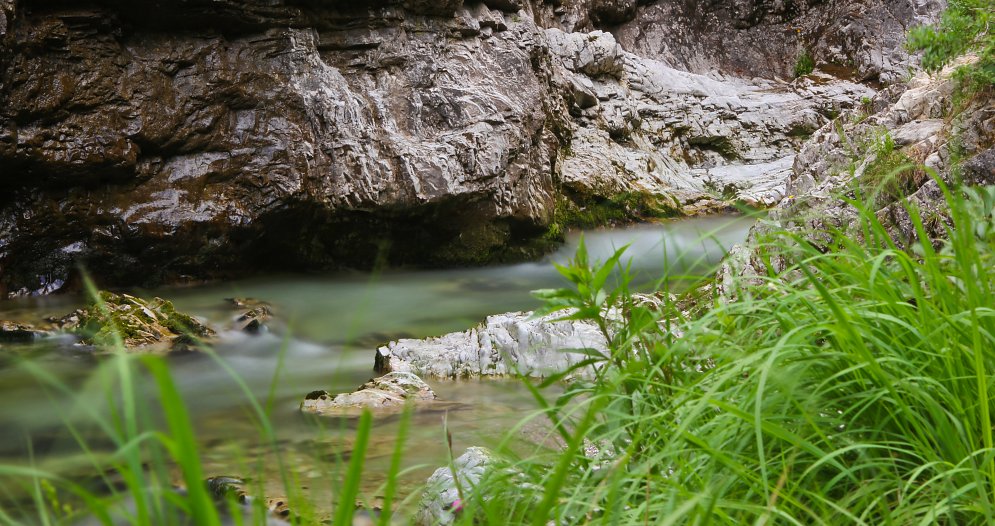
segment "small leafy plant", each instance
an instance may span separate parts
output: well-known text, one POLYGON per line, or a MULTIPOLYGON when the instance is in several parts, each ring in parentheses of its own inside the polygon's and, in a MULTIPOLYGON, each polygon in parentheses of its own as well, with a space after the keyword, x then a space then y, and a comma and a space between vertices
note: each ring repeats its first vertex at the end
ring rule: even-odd
POLYGON ((803 50, 797 59, 794 68, 794 76, 797 78, 811 74, 814 70, 815 66, 815 62, 813 58, 807 50, 803 50))

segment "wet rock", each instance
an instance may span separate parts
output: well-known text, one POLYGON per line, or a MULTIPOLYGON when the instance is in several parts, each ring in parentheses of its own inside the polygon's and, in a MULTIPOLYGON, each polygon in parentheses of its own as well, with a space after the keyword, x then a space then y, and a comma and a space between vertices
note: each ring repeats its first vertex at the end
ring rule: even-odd
POLYGON ((39 329, 32 325, 23 323, 0 320, 0 342, 11 343, 29 343, 53 335, 51 331, 39 329))
POLYGON ((362 385, 354 392, 345 394, 331 395, 325 391, 314 391, 306 396, 300 407, 303 412, 325 415, 338 415, 355 413, 367 408, 374 410, 394 410, 403 408, 407 403, 421 403, 434 401, 437 397, 430 387, 416 375, 409 372, 389 372, 362 385))
POLYGON ((190 338, 208 338, 215 332, 191 316, 176 311, 171 302, 157 297, 147 301, 130 295, 100 291, 98 295, 98 300, 83 308, 79 309, 59 320, 61 329, 80 335, 83 343, 112 347, 120 340, 127 349, 167 350, 174 344, 190 346, 190 338))
POLYGON ((268 306, 262 305, 249 310, 239 315, 235 320, 235 329, 251 334, 259 334, 268 331, 268 324, 273 318, 272 312, 268 306))
MULTIPOLYGON (((594 324, 582 321, 553 321, 565 315, 561 312, 533 319, 528 311, 490 316, 480 325, 467 331, 452 333, 434 338, 397 340, 379 348, 375 360, 375 370, 380 373, 409 372, 424 376, 455 378, 514 375, 520 373, 527 376, 545 376, 565 371, 573 365, 586 359, 589 355, 570 351, 572 349, 592 349, 602 353, 607 352, 605 338, 594 324)), ((577 375, 592 374, 592 370, 588 367, 576 371, 577 375)))

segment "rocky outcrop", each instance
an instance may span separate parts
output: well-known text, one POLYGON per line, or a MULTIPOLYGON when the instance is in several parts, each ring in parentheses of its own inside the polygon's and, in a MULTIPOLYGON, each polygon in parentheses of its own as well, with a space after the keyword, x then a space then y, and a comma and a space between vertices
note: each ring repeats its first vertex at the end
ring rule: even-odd
MULTIPOLYGON (((379 348, 375 358, 375 370, 380 373, 395 372, 411 372, 419 375, 446 378, 520 375, 541 377, 563 372, 590 357, 590 351, 578 352, 582 349, 605 353, 607 348, 605 338, 594 324, 578 320, 554 321, 564 316, 563 312, 535 318, 531 313, 518 312, 490 316, 480 325, 467 331, 452 333, 434 338, 397 340, 379 348)), ((586 366, 573 372, 578 375, 593 374, 592 366, 586 366)))
MULTIPOLYGON (((841 22, 827 15, 866 3, 843 0, 795 8, 772 2, 699 3, 625 0, 344 1, 246 0, 123 3, 115 0, 49 2, 0 0, 0 229, 0 293, 43 294, 71 285, 79 262, 105 283, 136 284, 227 276, 269 269, 368 267, 380 262, 403 265, 448 265, 528 258, 547 248, 558 199, 565 197, 582 205, 624 193, 650 196, 655 213, 676 214, 711 210, 734 198, 768 206, 779 197, 779 177, 804 136, 869 93, 865 87, 820 77, 809 83, 775 80, 783 65, 763 67, 783 46, 797 46, 797 37, 778 26, 786 21, 830 36, 841 22), (708 54, 692 52, 717 38, 733 43, 708 54), (739 73, 728 60, 734 56, 752 66, 739 73)), ((899 28, 927 15, 931 6, 884 0, 882 11, 850 19, 847 46, 812 47, 817 57, 853 53, 858 66, 884 46, 869 21, 891 16, 883 34, 894 40, 899 28)))
POLYGON ((796 61, 803 55, 810 55, 816 64, 850 78, 862 81, 877 81, 888 84, 902 80, 917 62, 904 48, 905 33, 910 27, 932 22, 947 3, 942 0, 747 0, 690 2, 679 0, 662 0, 640 7, 636 15, 614 30, 623 46, 638 55, 654 57, 675 67, 701 73, 717 70, 744 77, 791 78, 796 61))
POLYGON ((458 8, 436 18, 436 2, 412 5, 312 8, 254 5, 255 10, 237 14, 239 2, 154 8, 135 20, 112 3, 94 2, 90 7, 21 9, 0 96, 0 160, 8 167, 0 178, 5 197, 0 214, 0 262, 5 280, 14 285, 64 280, 68 263, 83 260, 102 277, 131 282, 242 272, 267 267, 369 266, 381 255, 396 263, 455 263, 495 250, 505 251, 531 229, 540 231, 551 206, 556 142, 545 44, 533 22, 481 8, 458 8), (196 18, 210 25, 197 32, 163 27, 163 18, 196 18), (222 33, 209 28, 226 16, 238 16, 244 30, 222 33))
POLYGON ((360 412, 365 409, 380 410, 395 410, 404 408, 408 403, 421 403, 434 401, 437 397, 430 387, 416 375, 409 372, 390 372, 363 384, 354 392, 331 396, 327 391, 315 391, 308 394, 302 402, 300 408, 302 412, 328 416, 349 414, 360 412))
POLYGON ((787 168, 804 140, 841 111, 874 94, 871 88, 819 73, 793 82, 716 78, 675 69, 661 62, 625 51, 608 32, 568 33, 549 28, 546 33, 557 59, 553 68, 571 106, 571 143, 560 164, 563 189, 568 195, 595 196, 631 193, 654 195, 673 211, 688 213, 713 209, 724 201, 737 200, 765 208, 781 200, 787 168))
MULTIPOLYGON (((750 236, 755 239, 770 230, 782 228, 801 235, 817 247, 830 241, 829 231, 845 231, 856 222, 858 211, 845 200, 857 189, 899 246, 908 246, 920 240, 906 210, 907 203, 917 207, 925 219, 926 236, 934 243, 945 236, 950 214, 940 185, 919 166, 930 168, 948 185, 956 181, 972 185, 995 185, 995 100, 990 92, 981 92, 955 111, 954 81, 950 78, 952 67, 937 76, 918 75, 906 84, 895 85, 816 133, 797 156, 786 186, 790 196, 770 212, 770 224, 758 226, 750 236)), ((766 273, 764 261, 746 247, 739 247, 732 252, 720 272, 720 281, 728 290, 739 277, 766 273)), ((767 257, 778 271, 786 264, 779 256, 767 257)))

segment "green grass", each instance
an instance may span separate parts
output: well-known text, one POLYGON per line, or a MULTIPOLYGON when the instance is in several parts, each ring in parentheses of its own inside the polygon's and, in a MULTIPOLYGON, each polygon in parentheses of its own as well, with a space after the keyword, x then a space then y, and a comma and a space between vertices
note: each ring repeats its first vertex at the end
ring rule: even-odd
MULTIPOLYGON (((207 477, 219 474, 205 471, 201 446, 187 409, 189 401, 184 399, 175 384, 167 357, 132 354, 125 349, 120 332, 107 332, 114 353, 104 358, 79 386, 51 373, 44 363, 27 358, 14 365, 36 379, 51 401, 51 410, 64 415, 61 433, 71 437, 84 460, 83 465, 62 469, 58 466, 42 469, 32 460, 26 463, 0 465, 0 525, 39 524, 96 524, 175 525, 264 524, 276 514, 268 505, 263 483, 262 459, 244 459, 247 501, 236 491, 218 491, 207 484, 207 477)), ((269 463, 275 459, 283 498, 290 512, 286 518, 297 524, 351 524, 360 498, 367 499, 360 491, 373 419, 368 411, 361 415, 351 451, 334 453, 339 462, 325 473, 337 481, 334 492, 326 497, 334 516, 317 511, 312 503, 314 496, 305 491, 287 462, 269 416, 273 406, 273 389, 261 400, 222 358, 205 346, 200 350, 232 377, 245 398, 246 417, 252 420, 269 463), (346 468, 341 460, 347 453, 351 456, 346 468)), ((409 414, 403 414, 395 453, 382 490, 387 507, 397 504, 397 488, 409 414)), ((91 285, 94 309, 107 309, 91 285)), ((313 424, 323 428, 323 422, 316 419, 313 424)))
POLYGON ((803 50, 796 60, 794 68, 794 76, 797 78, 811 74, 815 68, 815 62, 813 58, 809 53, 808 50, 803 50))
MULTIPOLYGON (((541 293, 552 309, 574 307, 578 316, 607 326, 612 350, 595 382, 576 381, 561 398, 541 403, 563 434, 565 448, 517 461, 516 468, 530 483, 509 488, 507 476, 484 481, 469 498, 480 502, 465 509, 462 524, 990 524, 995 522, 995 451, 992 434, 992 374, 995 370, 995 286, 992 247, 995 189, 946 192, 952 226, 940 249, 924 242, 907 251, 900 249, 872 211, 855 201, 861 219, 844 232, 833 232, 835 250, 823 253, 795 232, 775 231, 756 248, 759 254, 784 256, 789 267, 738 280, 725 294, 735 300, 717 301, 700 317, 684 317, 672 304, 661 313, 637 305, 625 288, 606 288, 602 275, 618 261, 591 265, 583 253, 562 272, 574 287, 541 293), (601 307, 616 300, 628 314, 623 320, 605 316, 601 307), (590 459, 577 446, 587 441, 613 453, 590 459), (674 326, 684 333, 677 339, 668 329, 674 326)), ((915 210, 909 211, 922 238, 927 232, 915 210)))

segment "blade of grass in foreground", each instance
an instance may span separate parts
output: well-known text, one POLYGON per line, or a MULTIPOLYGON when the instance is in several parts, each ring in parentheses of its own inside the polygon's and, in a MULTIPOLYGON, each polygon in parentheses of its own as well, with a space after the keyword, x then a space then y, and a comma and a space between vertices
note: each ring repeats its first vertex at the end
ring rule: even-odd
POLYGON ((356 433, 356 439, 353 449, 346 478, 343 483, 342 489, 336 500, 334 526, 347 526, 352 524, 352 520, 355 510, 355 502, 359 492, 366 452, 372 428, 372 414, 367 408, 361 415, 356 433))
POLYGON ((187 491, 186 501, 190 507, 189 511, 196 524, 209 526, 219 523, 218 515, 204 482, 205 481, 200 462, 198 449, 184 402, 176 388, 166 364, 162 359, 151 357, 143 361, 154 377, 161 396, 163 410, 171 432, 167 446, 182 471, 187 491))

